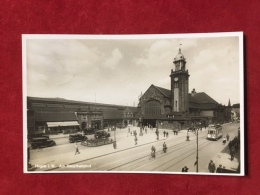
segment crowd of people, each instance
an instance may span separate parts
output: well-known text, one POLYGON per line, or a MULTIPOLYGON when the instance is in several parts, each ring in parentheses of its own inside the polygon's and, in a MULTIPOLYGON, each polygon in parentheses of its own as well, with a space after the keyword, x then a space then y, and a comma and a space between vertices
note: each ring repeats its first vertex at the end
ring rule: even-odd
MULTIPOLYGON (((230 155, 230 160, 233 161, 240 148, 240 141, 237 136, 232 140, 230 142, 229 141, 230 136, 228 134, 224 137, 223 138, 223 144, 226 144, 224 143, 229 142, 228 144, 228 147, 230 155)), ((222 166, 222 164, 218 164, 220 165, 216 168, 215 164, 211 159, 208 165, 208 169, 210 173, 215 173, 213 172, 220 173, 224 173, 225 171, 225 166, 222 166)))

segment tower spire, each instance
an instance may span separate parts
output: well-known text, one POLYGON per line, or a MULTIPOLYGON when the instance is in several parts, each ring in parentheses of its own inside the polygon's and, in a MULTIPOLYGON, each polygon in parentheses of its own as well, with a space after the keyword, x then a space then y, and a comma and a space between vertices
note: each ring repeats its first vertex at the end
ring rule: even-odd
POLYGON ((230 99, 229 97, 228 107, 231 107, 231 104, 230 99))

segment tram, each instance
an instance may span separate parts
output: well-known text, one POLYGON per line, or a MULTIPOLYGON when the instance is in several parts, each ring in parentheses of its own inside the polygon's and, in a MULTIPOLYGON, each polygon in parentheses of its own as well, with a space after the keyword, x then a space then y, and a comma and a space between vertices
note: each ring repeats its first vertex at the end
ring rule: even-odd
POLYGON ((223 133, 222 126, 220 125, 209 125, 208 130, 207 139, 210 140, 216 140, 222 137, 223 133))

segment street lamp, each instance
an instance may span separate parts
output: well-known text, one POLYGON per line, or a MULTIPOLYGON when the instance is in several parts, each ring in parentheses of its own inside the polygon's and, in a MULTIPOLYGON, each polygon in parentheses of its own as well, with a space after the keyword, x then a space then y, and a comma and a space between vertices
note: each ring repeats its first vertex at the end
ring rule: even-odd
POLYGON ((187 132, 186 141, 190 141, 189 138, 189 130, 187 130, 187 132))
MULTIPOLYGON (((113 146, 115 150, 117 148, 116 139, 116 124, 113 126, 114 130, 114 139, 113 146)), ((114 112, 114 124, 115 122, 115 110, 114 112)))
POLYGON ((116 127, 114 127, 114 139, 113 146, 115 150, 117 148, 116 139, 116 127))
POLYGON ((197 147, 196 152, 196 163, 195 161, 196 167, 196 172, 198 172, 198 128, 196 131, 196 138, 197 142, 196 140, 197 147))

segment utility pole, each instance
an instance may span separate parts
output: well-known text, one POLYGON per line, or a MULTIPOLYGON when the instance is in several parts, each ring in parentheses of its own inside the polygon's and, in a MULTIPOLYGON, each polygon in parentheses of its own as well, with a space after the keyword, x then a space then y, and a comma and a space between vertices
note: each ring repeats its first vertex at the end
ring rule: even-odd
POLYGON ((196 162, 197 162, 196 165, 196 171, 198 174, 198 132, 199 130, 197 128, 197 136, 196 134, 197 142, 197 149, 196 162))

